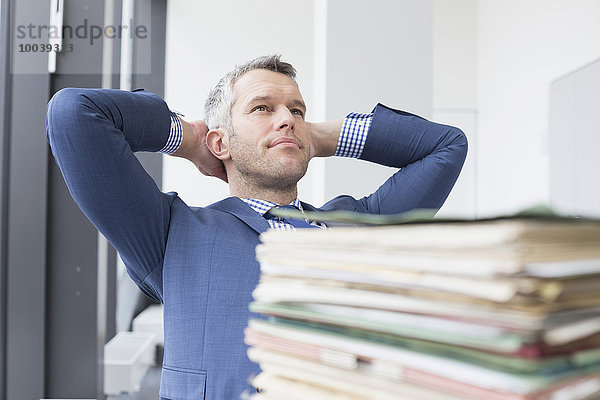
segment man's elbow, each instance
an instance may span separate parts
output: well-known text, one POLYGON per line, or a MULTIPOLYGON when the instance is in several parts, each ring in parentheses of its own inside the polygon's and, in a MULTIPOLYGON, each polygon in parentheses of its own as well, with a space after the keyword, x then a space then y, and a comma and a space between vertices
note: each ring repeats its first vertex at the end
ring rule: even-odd
POLYGON ((53 139, 58 135, 69 132, 69 126, 81 115, 82 107, 89 101, 85 93, 91 89, 71 88, 65 88, 58 91, 50 100, 47 105, 46 124, 46 133, 48 142, 52 145, 53 139))
POLYGON ((439 154, 442 158, 446 166, 446 170, 450 175, 448 176, 454 176, 454 180, 457 179, 466 159, 468 148, 468 141, 466 135, 461 129, 447 125, 446 128, 441 145, 441 150, 439 154))
POLYGON ((63 88, 54 94, 48 103, 47 108, 47 117, 57 117, 61 118, 70 117, 80 109, 83 103, 87 100, 86 92, 91 89, 73 88, 63 88))
POLYGON ((464 161, 466 157, 468 150, 468 140, 466 134, 460 129, 455 127, 451 127, 452 132, 451 133, 451 137, 450 146, 457 154, 457 156, 460 156, 461 162, 461 166, 464 161))

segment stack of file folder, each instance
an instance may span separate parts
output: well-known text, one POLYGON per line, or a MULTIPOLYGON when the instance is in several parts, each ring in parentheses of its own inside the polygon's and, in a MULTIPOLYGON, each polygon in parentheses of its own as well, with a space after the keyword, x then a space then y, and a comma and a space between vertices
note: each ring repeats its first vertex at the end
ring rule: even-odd
POLYGON ((245 333, 249 359, 261 365, 262 372, 251 380, 260 391, 254 400, 294 399, 408 399, 567 400, 600 398, 600 220, 516 217, 482 221, 436 221, 387 226, 296 230, 292 232, 269 231, 263 234, 257 252, 262 274, 249 309, 266 317, 251 319, 245 333))

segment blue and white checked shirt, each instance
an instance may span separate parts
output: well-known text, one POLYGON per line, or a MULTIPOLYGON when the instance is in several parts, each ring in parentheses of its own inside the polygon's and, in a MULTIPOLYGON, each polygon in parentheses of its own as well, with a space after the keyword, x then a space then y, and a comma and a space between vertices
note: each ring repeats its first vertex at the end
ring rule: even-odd
MULTIPOLYGON (((244 202, 250 206, 251 208, 262 216, 268 211, 274 207, 278 206, 278 204, 269 201, 256 199, 241 198, 244 202)), ((283 218, 275 217, 267 218, 267 220, 271 228, 275 230, 284 230, 289 231, 297 229, 288 223, 283 218)), ((305 221, 314 226, 325 229, 327 227, 323 224, 315 221, 305 220, 305 221)), ((290 204, 301 211, 303 211, 302 205, 298 199, 296 199, 290 204)))
MULTIPOLYGON (((340 134, 336 150, 334 155, 342 157, 357 158, 361 155, 363 150, 372 120, 374 114, 349 113, 344 120, 340 134)), ((183 139, 183 131, 181 122, 178 117, 179 113, 171 111, 171 128, 169 137, 167 143, 159 152, 166 154, 173 154, 179 147, 183 139)), ((262 216, 273 207, 278 206, 278 204, 264 200, 243 198, 242 199, 245 203, 262 216)), ((293 230, 297 229, 278 217, 267 218, 267 220, 271 228, 275 230, 293 230)), ((290 204, 303 212, 300 200, 296 199, 290 204)), ((307 222, 324 229, 326 226, 318 222, 306 220, 307 222)))
POLYGON ((169 137, 165 145, 162 149, 158 151, 159 153, 170 154, 174 153, 178 149, 181 144, 183 140, 183 128, 180 120, 178 117, 178 115, 183 117, 183 115, 175 111, 170 111, 171 124, 169 137))

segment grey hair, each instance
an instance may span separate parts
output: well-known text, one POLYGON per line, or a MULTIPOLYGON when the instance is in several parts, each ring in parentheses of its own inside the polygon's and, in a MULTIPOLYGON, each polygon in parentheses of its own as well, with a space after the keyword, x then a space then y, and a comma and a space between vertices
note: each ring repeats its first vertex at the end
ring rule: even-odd
POLYGON ((281 55, 271 55, 267 56, 262 56, 236 66, 233 70, 220 79, 216 86, 211 90, 205 103, 205 122, 209 129, 222 128, 229 133, 233 132, 231 124, 231 108, 235 100, 233 92, 233 85, 238 78, 250 71, 258 69, 263 69, 284 74, 291 79, 297 86, 296 77, 296 69, 289 63, 281 60, 281 55))

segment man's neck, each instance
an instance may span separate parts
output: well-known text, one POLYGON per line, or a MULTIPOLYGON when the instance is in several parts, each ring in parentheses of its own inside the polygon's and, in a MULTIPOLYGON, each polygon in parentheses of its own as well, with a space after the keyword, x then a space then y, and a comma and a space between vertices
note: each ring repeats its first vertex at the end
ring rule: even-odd
POLYGON ((243 194, 239 193, 237 194, 231 193, 231 196, 235 196, 235 197, 252 199, 268 201, 280 205, 286 205, 291 203, 298 197, 295 195, 291 196, 287 196, 275 194, 269 194, 264 192, 262 193, 247 193, 243 194))
POLYGON ((234 169, 227 171, 229 179, 228 183, 229 187, 230 195, 236 197, 270 201, 279 205, 285 205, 289 204, 296 199, 298 195, 297 188, 297 180, 292 182, 285 183, 285 176, 271 181, 265 181, 264 178, 260 180, 244 175, 234 169))
POLYGON ((279 205, 287 205, 294 201, 297 197, 297 188, 295 187, 291 190, 285 191, 267 188, 255 188, 243 187, 245 188, 236 187, 230 183, 230 195, 236 197, 254 199, 270 201, 279 205))

